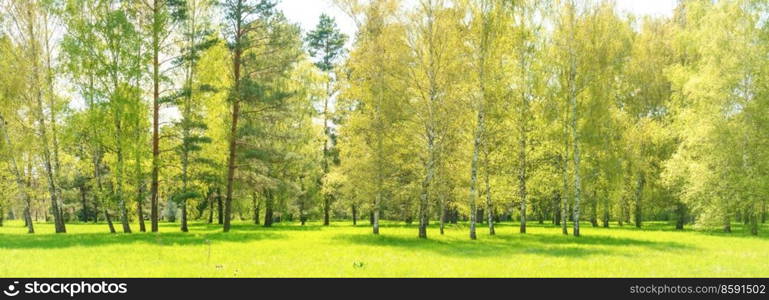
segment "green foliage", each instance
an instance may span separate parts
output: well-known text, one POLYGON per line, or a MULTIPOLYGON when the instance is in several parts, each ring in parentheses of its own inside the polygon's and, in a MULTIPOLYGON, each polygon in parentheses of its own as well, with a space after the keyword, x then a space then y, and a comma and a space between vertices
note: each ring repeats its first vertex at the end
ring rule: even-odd
POLYGON ((344 34, 340 32, 334 19, 325 14, 321 14, 319 22, 316 28, 308 33, 305 39, 308 49, 309 54, 314 57, 319 58, 315 65, 322 71, 327 72, 333 70, 337 61, 344 52, 344 47, 348 37, 344 34))
MULTIPOLYGON (((67 235, 40 234, 26 235, 17 220, 0 227, 0 237, 5 242, 0 254, 8 268, 0 269, 0 276, 75 277, 91 276, 124 277, 387 277, 655 277, 760 277, 766 274, 765 263, 769 241, 765 230, 757 237, 751 237, 735 224, 735 233, 731 235, 713 232, 673 231, 673 226, 662 223, 649 223, 646 230, 623 228, 585 228, 583 237, 576 239, 562 236, 555 227, 531 224, 527 235, 514 235, 517 224, 499 223, 497 236, 480 235, 477 241, 467 241, 465 226, 448 226, 444 235, 425 240, 414 239, 414 227, 391 222, 382 222, 384 235, 374 236, 366 226, 352 226, 347 222, 334 222, 329 228, 312 221, 301 227, 298 223, 278 223, 272 228, 261 228, 245 222, 235 222, 232 232, 222 233, 216 224, 190 223, 190 229, 197 234, 175 232, 176 224, 160 223, 160 234, 111 235, 104 232, 104 224, 72 224, 67 235), (95 256, 108 258, 84 264, 95 256), (141 259, 155 256, 163 259, 141 259)), ((40 232, 50 232, 52 225, 41 223, 40 232)))

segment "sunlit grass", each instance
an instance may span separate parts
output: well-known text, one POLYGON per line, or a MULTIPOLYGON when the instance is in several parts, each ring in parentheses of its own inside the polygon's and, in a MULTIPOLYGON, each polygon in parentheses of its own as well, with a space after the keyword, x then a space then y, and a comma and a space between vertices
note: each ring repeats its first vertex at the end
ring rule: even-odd
POLYGON ((351 226, 349 222, 337 222, 328 228, 314 222, 302 227, 293 223, 280 223, 271 229, 244 223, 236 223, 230 233, 222 233, 219 226, 200 223, 191 224, 189 233, 179 233, 177 224, 161 223, 161 233, 108 234, 105 224, 67 224, 68 234, 53 234, 52 224, 36 224, 37 234, 28 235, 20 222, 7 222, 0 230, 0 277, 720 277, 769 277, 769 236, 766 225, 758 237, 750 236, 737 224, 732 234, 686 230, 676 231, 665 223, 649 223, 643 231, 629 227, 591 228, 589 224, 582 224, 582 237, 563 236, 558 228, 548 224, 531 224, 526 235, 517 233, 517 224, 509 223, 497 224, 497 236, 488 236, 486 227, 480 226, 478 241, 469 241, 466 225, 448 225, 445 235, 441 236, 436 227, 430 227, 428 240, 417 239, 417 226, 386 223, 379 236, 372 235, 367 225, 351 226))

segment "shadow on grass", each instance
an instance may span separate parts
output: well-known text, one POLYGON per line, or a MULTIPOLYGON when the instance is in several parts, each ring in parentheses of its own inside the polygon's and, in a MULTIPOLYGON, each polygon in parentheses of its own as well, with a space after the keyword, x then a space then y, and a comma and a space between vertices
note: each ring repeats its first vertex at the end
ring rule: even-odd
POLYGON ((137 244, 141 243, 153 245, 205 245, 207 240, 212 243, 221 242, 247 242, 271 239, 285 239, 288 232, 301 231, 317 231, 322 230, 324 226, 312 224, 302 226, 291 223, 278 223, 270 227, 247 223, 235 223, 231 225, 231 231, 227 233, 222 232, 222 225, 195 222, 188 225, 189 233, 180 232, 179 223, 159 223, 159 233, 139 232, 136 224, 132 224, 133 234, 122 234, 120 224, 116 223, 115 228, 119 233, 109 234, 107 224, 79 223, 79 227, 89 227, 87 234, 71 230, 66 234, 55 234, 47 232, 38 232, 34 234, 0 234, 0 249, 36 249, 78 247, 95 247, 118 244, 137 244))
POLYGON ((413 251, 426 251, 446 256, 465 257, 484 257, 503 256, 523 254, 539 254, 552 256, 579 257, 593 255, 610 254, 610 252, 602 249, 592 249, 577 247, 542 247, 533 243, 507 243, 490 240, 479 241, 459 240, 446 241, 433 239, 421 240, 416 238, 382 235, 378 236, 370 235, 357 235, 348 234, 344 235, 337 235, 334 239, 343 242, 360 245, 403 248, 413 251))
MULTIPOLYGON (((534 254, 561 257, 577 257, 595 255, 633 255, 627 247, 640 247, 654 251, 684 251, 696 248, 682 243, 666 241, 655 241, 614 236, 586 234, 579 238, 557 234, 530 234, 524 235, 508 233, 517 230, 517 223, 500 223, 496 225, 498 235, 473 241, 462 238, 437 238, 435 224, 430 226, 433 235, 431 239, 423 240, 409 236, 373 235, 367 232, 331 235, 333 241, 355 244, 388 247, 398 247, 416 251, 429 251, 448 256, 499 256, 521 254, 534 254)), ((212 243, 223 242, 248 242, 272 239, 287 239, 291 232, 318 231, 336 228, 353 228, 362 230, 370 225, 359 223, 356 227, 351 224, 336 223, 331 226, 324 226, 319 223, 310 223, 304 226, 290 222, 277 223, 271 228, 245 222, 233 223, 229 233, 223 233, 221 225, 196 222, 189 224, 190 233, 179 232, 179 223, 160 223, 160 233, 109 234, 105 224, 76 224, 80 226, 90 227, 85 234, 76 231, 66 234, 38 233, 33 235, 23 234, 0 234, 0 249, 36 249, 78 247, 95 247, 118 244, 177 245, 205 245, 207 240, 212 243)), ((740 233, 740 223, 733 226, 734 233, 725 233, 714 231, 696 231, 689 228, 683 231, 670 230, 672 225, 663 222, 651 223, 640 229, 628 226, 595 229, 604 232, 617 231, 651 231, 686 232, 723 237, 751 237, 740 233)), ((381 227, 386 228, 413 228, 416 236, 416 225, 396 222, 384 222, 381 227)), ((539 224, 533 223, 529 227, 551 228, 556 231, 560 231, 558 227, 551 224, 539 224)), ((452 230, 466 230, 466 224, 446 224, 452 230)), ((767 227, 763 226, 761 233, 757 238, 766 239, 767 227)), ((133 224, 133 230, 139 229, 133 224)), ((116 223, 116 229, 121 229, 116 223)))
POLYGON ((731 232, 724 232, 722 228, 710 228, 694 230, 691 230, 693 233, 710 237, 742 239, 765 240, 769 240, 769 227, 765 224, 759 228, 758 235, 752 235, 748 226, 738 225, 732 225, 731 232))
POLYGON ((32 235, 22 234, 0 234, 0 249, 46 249, 76 247, 98 247, 108 245, 141 244, 162 246, 183 245, 205 245, 209 242, 215 244, 219 242, 247 242, 270 239, 282 239, 286 237, 284 234, 266 231, 260 232, 231 232, 227 233, 217 232, 200 233, 190 232, 186 233, 180 232, 165 232, 158 234, 141 233, 125 234, 95 233, 60 234, 36 234, 32 235))
MULTIPOLYGON (((769 223, 764 224, 760 224, 758 236, 750 234, 748 226, 738 222, 733 222, 731 226, 732 232, 730 233, 723 232, 722 227, 704 228, 695 229, 692 224, 686 224, 684 229, 675 229, 675 223, 671 221, 650 221, 644 222, 642 228, 637 228, 633 223, 626 223, 621 227, 614 221, 611 223, 609 228, 604 228, 600 225, 597 227, 592 227, 590 223, 582 221, 580 226, 583 230, 616 231, 645 232, 691 233, 700 235, 724 237, 729 238, 748 238, 769 239, 769 223)), ((535 222, 527 223, 527 227, 535 227, 551 229, 560 233, 560 225, 555 225, 550 222, 539 224, 535 222)), ((496 228, 503 228, 512 227, 516 233, 518 229, 518 223, 500 223, 495 225, 496 228)), ((572 232, 573 224, 570 222, 568 227, 570 232, 572 232)), ((459 225, 453 225, 464 229, 468 228, 460 223, 459 225)), ((585 234, 590 236, 590 233, 585 234)))
POLYGON ((439 239, 429 239, 425 240, 408 237, 381 235, 377 236, 373 235, 345 234, 335 236, 334 239, 343 242, 361 245, 404 248, 415 251, 427 251, 447 256, 466 257, 471 256, 480 257, 503 256, 522 254, 532 254, 559 257, 581 257, 595 255, 629 256, 633 254, 624 247, 641 247, 655 251, 683 251, 695 249, 691 246, 674 242, 662 242, 604 236, 583 236, 578 238, 556 235, 498 235, 474 241, 462 239, 443 240, 439 239))
MULTIPOLYGON (((261 232, 265 231, 276 232, 301 231, 321 231, 325 226, 314 224, 307 224, 303 226, 297 223, 281 222, 283 223, 275 223, 270 227, 263 227, 265 226, 249 223, 235 223, 231 224, 231 231, 236 232, 261 232)), ((217 232, 222 231, 222 225, 203 223, 190 223, 188 226, 191 232, 200 231, 204 231, 217 232)), ((168 230, 161 230, 162 232, 179 231, 178 224, 170 223, 177 226, 173 227, 167 226, 168 230)), ((164 229, 162 225, 160 229, 164 229)), ((331 226, 332 228, 339 226, 331 226)))
POLYGON ((732 222, 731 227, 731 232, 729 233, 723 231, 722 227, 718 226, 709 228, 703 228, 695 229, 693 224, 686 224, 684 229, 676 229, 674 222, 656 221, 651 221, 649 222, 645 222, 641 228, 637 228, 632 224, 627 224, 624 226, 613 226, 609 229, 613 230, 620 229, 618 230, 641 232, 660 232, 683 233, 691 233, 701 235, 722 237, 729 238, 744 238, 765 239, 769 239, 769 224, 759 224, 759 230, 758 235, 751 235, 748 225, 737 222, 732 222))

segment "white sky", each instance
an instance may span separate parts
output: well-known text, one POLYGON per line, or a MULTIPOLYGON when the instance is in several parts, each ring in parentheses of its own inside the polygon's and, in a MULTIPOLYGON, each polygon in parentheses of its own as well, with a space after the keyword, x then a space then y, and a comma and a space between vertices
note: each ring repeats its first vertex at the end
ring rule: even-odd
POLYGON ((677 0, 617 0, 617 4, 620 9, 638 15, 667 16, 671 16, 677 3, 677 0))
MULTIPOLYGON (((278 6, 291 21, 300 24, 304 32, 306 32, 314 28, 317 23, 321 13, 325 13, 335 18, 341 31, 345 33, 352 38, 355 32, 355 26, 350 18, 333 4, 331 0, 282 0, 278 6)), ((668 16, 672 15, 673 10, 676 4, 677 0, 616 0, 619 10, 639 15, 668 16)))
MULTIPOLYGON (((325 13, 335 18, 342 32, 351 37, 347 44, 349 48, 355 33, 355 26, 353 21, 343 12, 332 3, 333 0, 281 0, 278 7, 282 10, 289 20, 300 25, 305 33, 315 27, 321 13, 325 13)), ((628 12, 638 15, 671 16, 677 0, 615 0, 620 11, 628 12)), ((408 2, 415 0, 404 0, 408 2)))
POLYGON ((342 32, 346 34, 352 39, 356 30, 354 22, 341 10, 334 5, 331 0, 281 0, 278 6, 290 21, 295 23, 299 23, 304 33, 314 29, 318 22, 320 15, 324 13, 335 18, 338 26, 342 32))

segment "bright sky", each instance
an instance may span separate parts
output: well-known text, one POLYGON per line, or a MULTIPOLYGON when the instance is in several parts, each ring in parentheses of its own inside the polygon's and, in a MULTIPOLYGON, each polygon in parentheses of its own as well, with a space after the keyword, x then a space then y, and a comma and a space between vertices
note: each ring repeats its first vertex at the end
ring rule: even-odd
POLYGON ((314 29, 317 24, 321 14, 325 13, 335 18, 338 25, 342 32, 348 35, 352 39, 356 30, 354 22, 341 10, 334 5, 331 0, 281 0, 278 6, 290 21, 295 23, 299 23, 304 33, 314 29))
MULTIPOLYGON (((352 20, 332 3, 332 0, 282 0, 279 7, 291 22, 299 23, 304 31, 306 32, 314 28, 318 21, 320 14, 324 12, 337 20, 337 23, 342 31, 352 37, 355 31, 355 26, 352 20)), ((669 16, 671 15, 676 4, 677 0, 616 0, 618 8, 622 11, 629 12, 638 15, 669 16)))
POLYGON ((671 16, 676 5, 677 1, 675 0, 617 0, 617 4, 620 9, 639 15, 666 16, 671 16))

